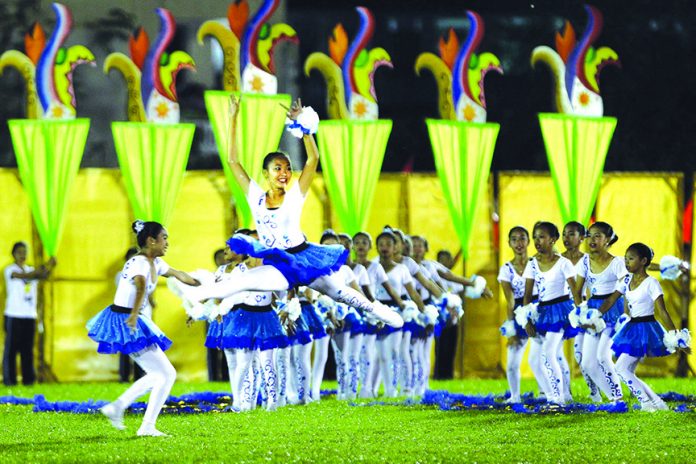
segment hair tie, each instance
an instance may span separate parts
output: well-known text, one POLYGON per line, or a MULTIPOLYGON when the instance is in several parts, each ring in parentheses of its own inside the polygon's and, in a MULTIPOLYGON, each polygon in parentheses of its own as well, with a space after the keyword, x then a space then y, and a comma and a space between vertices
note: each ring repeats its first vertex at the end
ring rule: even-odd
POLYGON ((136 220, 134 223, 134 229, 136 234, 138 234, 144 229, 145 225, 145 223, 141 220, 136 220))

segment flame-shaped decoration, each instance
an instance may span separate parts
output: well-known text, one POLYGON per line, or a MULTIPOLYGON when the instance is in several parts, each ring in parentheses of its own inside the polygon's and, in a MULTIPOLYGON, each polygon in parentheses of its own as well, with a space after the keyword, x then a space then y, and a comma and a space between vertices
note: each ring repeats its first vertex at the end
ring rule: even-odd
POLYGON ((374 82, 375 71, 381 66, 393 67, 390 56, 384 49, 379 47, 367 51, 366 46, 374 32, 374 17, 366 7, 357 7, 356 9, 360 17, 360 27, 353 41, 349 43, 346 32, 340 23, 334 28, 332 36, 329 40, 329 56, 318 52, 312 53, 305 62, 305 72, 308 76, 312 69, 320 71, 325 79, 327 87, 328 112, 331 119, 374 120, 378 118, 378 108, 374 82))
POLYGON ((249 20, 249 7, 246 0, 241 0, 229 5, 227 14, 229 29, 217 21, 207 21, 201 25, 198 31, 198 41, 202 44, 205 37, 210 36, 217 40, 223 50, 224 57, 223 74, 223 89, 229 91, 240 91, 248 93, 277 94, 277 79, 275 75, 274 50, 276 45, 283 41, 298 42, 297 35, 293 28, 283 23, 268 25, 268 21, 280 4, 280 0, 264 0, 256 13, 249 20))
POLYGON ((113 53, 108 56, 104 65, 104 72, 108 73, 111 69, 117 69, 122 73, 128 86, 128 117, 130 121, 142 122, 147 121, 165 123, 179 123, 180 114, 175 85, 176 76, 181 69, 195 69, 194 59, 184 51, 175 51, 170 54, 165 52, 173 37, 176 26, 175 21, 170 11, 163 8, 156 8, 156 13, 160 19, 160 33, 151 47, 147 33, 141 28, 129 40, 130 58, 122 53, 113 53))
POLYGON ((34 24, 30 34, 25 35, 25 54, 15 50, 7 51, 0 56, 0 73, 8 66, 17 68, 25 81, 27 92, 26 102, 27 106, 27 118, 34 119, 42 117, 49 119, 73 119, 76 115, 76 104, 72 78, 73 72, 76 66, 83 63, 95 64, 94 55, 83 45, 75 45, 65 49, 63 45, 69 34, 72 24, 72 16, 68 8, 58 3, 53 3, 52 7, 56 15, 56 24, 48 41, 42 28, 38 23, 34 24))
POLYGON ((583 6, 588 14, 588 23, 580 39, 576 40, 575 30, 570 23, 566 20, 563 33, 556 33, 556 51, 546 46, 540 46, 535 48, 532 54, 532 65, 542 62, 549 66, 554 76, 555 82, 555 97, 557 109, 560 113, 599 117, 603 115, 603 102, 599 92, 599 74, 602 68, 607 65, 620 65, 617 53, 609 47, 601 47, 596 49, 592 46, 600 34, 603 24, 603 18, 601 12, 596 8, 590 5, 583 6))
POLYGON ((487 114, 484 87, 484 79, 487 72, 492 71, 503 73, 499 59, 491 53, 476 53, 484 33, 484 23, 480 16, 472 11, 467 11, 467 16, 470 22, 470 28, 466 39, 461 47, 455 31, 450 29, 446 40, 441 38, 439 42, 440 57, 428 52, 423 53, 418 56, 415 66, 416 71, 419 75, 423 69, 428 69, 434 76, 437 82, 439 99, 439 109, 441 118, 471 122, 485 122, 487 114))

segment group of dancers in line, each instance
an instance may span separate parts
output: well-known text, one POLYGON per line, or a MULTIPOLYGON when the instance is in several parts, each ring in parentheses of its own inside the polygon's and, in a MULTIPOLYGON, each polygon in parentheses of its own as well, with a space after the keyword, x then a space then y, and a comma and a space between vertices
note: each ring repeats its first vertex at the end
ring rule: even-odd
POLYGON ((315 373, 324 369, 329 331, 338 355, 340 397, 356 397, 359 383, 361 397, 374 397, 381 380, 388 396, 421 394, 427 386, 430 346, 436 326, 442 327, 447 313, 453 320, 460 316, 461 299, 443 291, 444 280, 468 287, 470 296, 492 295, 483 278, 464 279, 430 261, 422 260, 428 242, 420 238, 413 241, 414 259, 404 255, 405 235, 388 227, 374 240, 380 257, 372 262, 366 258, 373 242, 369 234, 362 232, 353 237, 356 262, 350 261, 348 239, 327 231, 318 245, 307 241, 300 227, 301 210, 318 165, 319 153, 313 136, 319 120, 312 108, 303 108, 299 99, 288 110, 288 130, 303 140, 308 157, 298 180, 289 186, 292 176, 290 160, 283 152, 272 152, 263 159, 263 173, 270 187, 266 192, 248 176, 238 159, 236 137, 239 100, 231 96, 228 163, 251 208, 256 228, 256 239, 252 231, 240 231, 227 240, 229 264, 221 267, 210 282, 170 267, 162 258, 168 249, 168 233, 160 223, 136 221, 133 226, 140 252, 124 264, 113 303, 87 322, 88 336, 98 343, 98 353, 127 353, 147 374, 133 383, 119 398, 100 409, 115 428, 124 429, 123 413, 137 398, 150 391, 149 401, 137 436, 164 436, 154 425, 176 377, 176 371, 164 353, 173 343, 140 311, 155 288, 159 275, 177 280, 181 285, 171 285, 182 297, 191 314, 209 314, 212 306, 221 320, 213 321, 206 343, 224 349, 230 366, 234 406, 242 411, 254 406, 256 386, 263 378, 266 406, 270 410, 285 402, 305 403, 319 399, 319 373, 309 378, 311 343, 315 344, 315 373), (299 315, 292 324, 286 321, 296 311, 299 302, 299 315), (344 311, 343 325, 331 321, 344 311), (261 375, 254 377, 255 358, 261 375), (313 310, 313 294, 321 294, 313 310), (439 298, 439 309, 429 303, 439 298), (275 364, 281 365, 279 379, 275 364))
MULTIPOLYGON (((687 329, 677 330, 666 309, 660 282, 647 274, 648 269, 655 270, 653 250, 643 243, 632 243, 626 250, 624 257, 611 255, 610 248, 619 239, 611 225, 605 222, 594 222, 587 231, 579 222, 570 222, 563 227, 562 238, 566 251, 560 254, 555 251, 555 243, 561 236, 557 227, 549 222, 536 222, 531 235, 537 254, 529 259, 527 252, 530 241, 529 232, 522 226, 513 227, 508 233, 508 243, 515 257, 501 267, 498 278, 507 302, 507 319, 501 327, 502 334, 508 338, 507 359, 507 375, 510 391, 509 403, 520 403, 520 364, 527 344, 529 344, 529 365, 538 384, 540 394, 551 404, 561 405, 572 401, 569 366, 563 351, 563 340, 574 338, 574 355, 589 388, 592 401, 601 402, 603 394, 609 402, 622 402, 622 380, 646 412, 668 409, 664 401, 642 380, 635 375, 636 367, 643 358, 665 356, 676 351, 690 352, 690 335, 687 329), (579 249, 585 239, 590 252, 584 253, 579 249), (665 329, 655 318, 656 311, 669 330, 665 329), (612 352, 618 358, 615 364, 612 358, 612 352)), ((657 267, 664 275, 675 278, 686 264, 673 257, 669 265, 657 267)))

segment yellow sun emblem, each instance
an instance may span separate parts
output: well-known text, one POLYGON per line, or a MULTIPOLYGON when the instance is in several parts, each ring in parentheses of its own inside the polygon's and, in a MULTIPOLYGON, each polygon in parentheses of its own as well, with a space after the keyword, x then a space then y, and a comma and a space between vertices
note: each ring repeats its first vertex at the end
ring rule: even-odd
POLYGON ((359 101, 354 105, 353 112, 358 118, 360 118, 364 117, 367 113, 368 109, 367 110, 367 106, 364 101, 359 101))
POLYGON ((169 108, 167 104, 164 102, 160 102, 157 106, 156 108, 157 116, 161 118, 163 118, 167 116, 169 112, 169 108))
POLYGON ((579 102, 582 106, 586 106, 589 102, 590 101, 590 97, 587 92, 582 92, 579 96, 579 102))
POLYGON ((52 110, 52 117, 57 118, 61 118, 64 114, 63 108, 59 106, 55 106, 52 110))
POLYGON ((262 92, 264 87, 264 83, 261 77, 256 75, 252 79, 250 85, 252 90, 256 92, 262 92))
POLYGON ((468 104, 464 107, 463 111, 463 115, 465 120, 470 122, 473 121, 476 116, 476 112, 474 107, 470 104, 468 104))

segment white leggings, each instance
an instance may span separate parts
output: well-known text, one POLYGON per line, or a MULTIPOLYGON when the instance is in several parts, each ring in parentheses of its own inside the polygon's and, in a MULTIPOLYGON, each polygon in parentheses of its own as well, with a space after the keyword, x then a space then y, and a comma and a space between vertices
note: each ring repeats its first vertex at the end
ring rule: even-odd
POLYGON ((312 342, 303 345, 300 344, 292 346, 291 355, 291 367, 292 383, 294 387, 298 403, 305 403, 310 401, 311 361, 312 342))
POLYGON ((233 377, 231 381, 233 393, 233 404, 241 410, 246 411, 253 409, 256 403, 257 398, 255 392, 255 383, 252 363, 253 365, 255 355, 259 357, 261 374, 265 385, 264 393, 267 403, 267 408, 271 410, 275 408, 277 404, 277 379, 273 354, 273 350, 269 350, 259 351, 247 349, 237 349, 233 350, 225 350, 228 357, 227 352, 233 352, 236 366, 233 377))
POLYGON ((331 338, 327 336, 314 341, 314 352, 312 368, 311 387, 311 396, 312 400, 316 401, 320 400, 320 391, 326 364, 328 359, 329 345, 331 338))
POLYGON ((414 360, 411 354, 411 347, 412 333, 407 331, 403 331, 399 351, 399 377, 398 382, 400 385, 402 394, 407 395, 412 395, 413 393, 414 360))
POLYGON ((418 393, 421 397, 429 387, 429 383, 431 372, 431 352, 435 337, 432 333, 425 341, 422 354, 423 372, 424 379, 419 392, 418 393))
POLYGON ((176 371, 162 350, 156 345, 151 345, 138 352, 129 355, 147 374, 136 381, 116 400, 115 404, 124 410, 139 398, 148 392, 151 392, 143 420, 143 426, 154 427, 158 416, 170 392, 176 378, 176 371))
POLYGON ((351 335, 349 339, 347 383, 347 389, 346 393, 347 399, 354 399, 357 397, 361 374, 360 370, 361 368, 360 359, 363 343, 362 344, 363 334, 351 335))
POLYGON ((350 331, 344 331, 342 332, 333 334, 331 338, 331 342, 333 349, 335 358, 336 370, 336 377, 338 385, 337 394, 337 400, 346 399, 347 395, 348 387, 349 354, 350 346, 350 331))
POLYGON ((574 356, 575 359, 580 368, 583 377, 590 391, 590 398, 595 402, 601 401, 601 394, 599 389, 592 376, 583 365, 584 359, 584 345, 586 337, 592 337, 590 333, 581 332, 576 335, 573 346, 574 356))
MULTIPOLYGON (((401 348, 401 342, 403 331, 398 330, 385 336, 378 338, 377 344, 379 359, 380 374, 384 385, 384 395, 387 397, 397 397, 397 385, 399 369, 399 352, 401 348)), ((379 386, 375 386, 376 392, 379 386)))
POLYGON ((425 369, 425 352, 427 341, 433 337, 424 338, 420 337, 411 339, 411 356, 413 363, 413 379, 412 384, 413 394, 416 396, 420 396, 424 394, 429 374, 425 369))
MULTIPOLYGON (((212 284, 195 287, 190 290, 192 295, 199 299, 213 298, 224 299, 242 291, 283 291, 288 289, 289 285, 288 281, 278 269, 269 265, 263 265, 248 270, 233 279, 225 280, 212 284)), ((372 312, 373 304, 366 297, 343 282, 337 273, 320 277, 311 282, 308 287, 326 295, 335 300, 368 312, 372 312)))
MULTIPOLYGON (((520 367, 527 343, 526 339, 522 339, 524 342, 517 344, 508 344, 507 349, 507 360, 506 373, 510 391, 510 400, 514 402, 520 402, 521 400, 520 386, 521 380, 521 376, 520 367)), ((530 358, 530 365, 532 364, 530 358)))
POLYGON ((275 350, 275 356, 278 386, 277 390, 278 402, 278 406, 285 406, 287 402, 288 392, 288 380, 291 351, 291 347, 287 347, 283 348, 279 348, 275 350))
POLYGON ((581 367, 589 374, 594 382, 606 396, 610 400, 615 401, 622 398, 622 393, 617 372, 611 357, 611 349, 612 340, 607 329, 599 335, 586 334, 583 342, 581 367))
POLYGON ((360 355, 360 381, 361 385, 360 394, 360 398, 373 398, 377 395, 374 389, 374 380, 375 374, 378 370, 378 360, 376 350, 376 334, 363 334, 360 355))
POLYGON ((559 359, 559 350, 561 349, 563 340, 563 331, 559 332, 548 332, 543 336, 542 350, 545 360, 545 377, 548 383, 549 389, 547 393, 547 398, 550 402, 563 403, 563 371, 559 359))
POLYGON ((538 385, 539 393, 548 397, 550 389, 546 375, 545 358, 543 354, 543 337, 539 336, 529 338, 529 347, 528 362, 536 380, 538 385))
POLYGON ((618 375, 621 379, 628 387, 631 392, 641 403, 660 402, 661 400, 657 394, 644 382, 635 375, 635 371, 638 364, 642 358, 633 357, 623 352, 619 357, 616 363, 616 368, 618 375))

